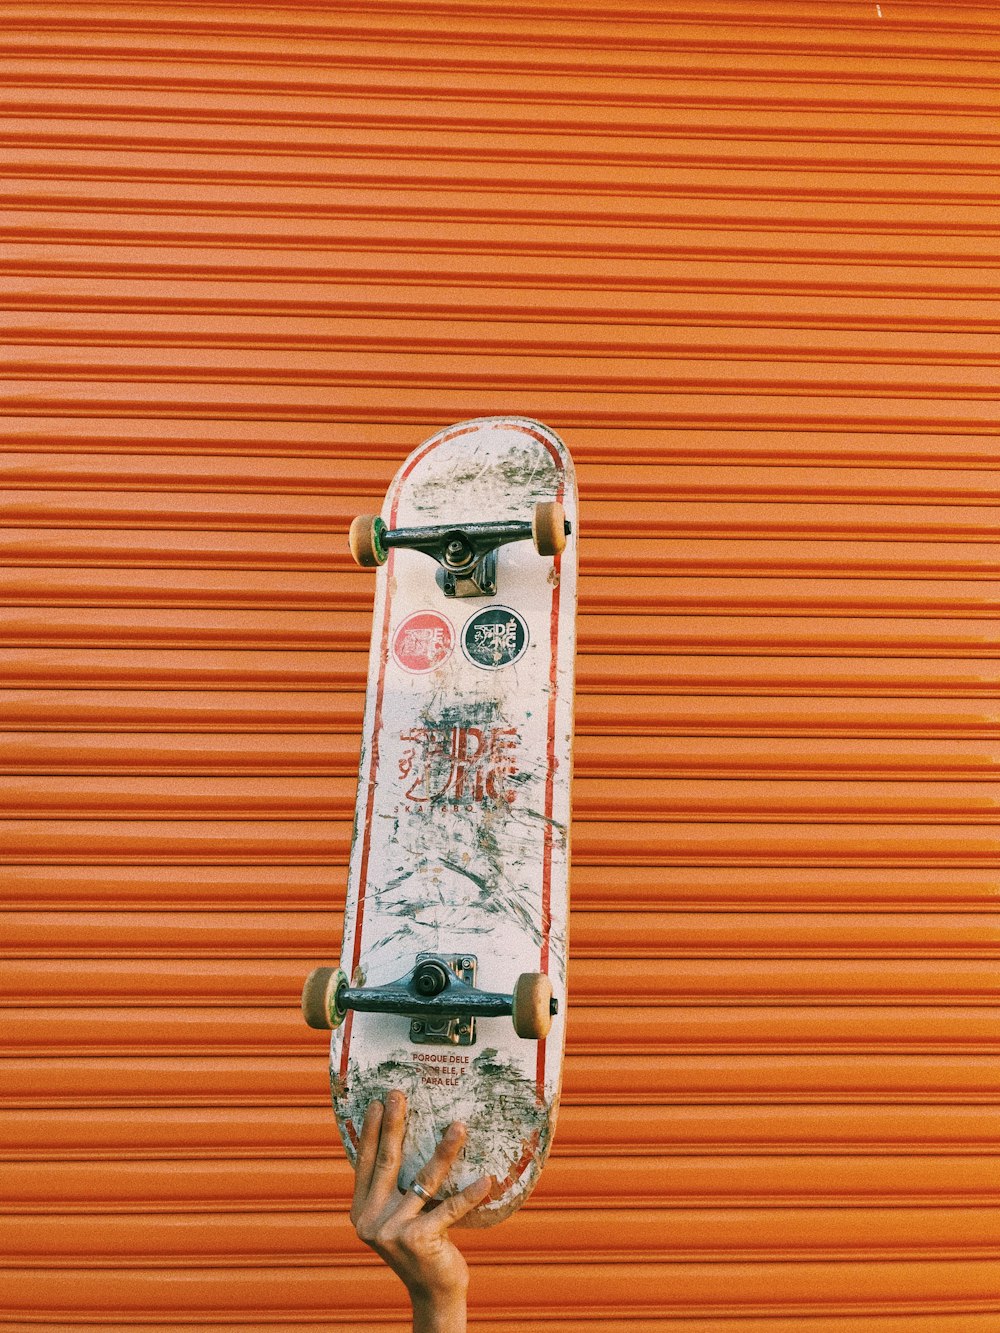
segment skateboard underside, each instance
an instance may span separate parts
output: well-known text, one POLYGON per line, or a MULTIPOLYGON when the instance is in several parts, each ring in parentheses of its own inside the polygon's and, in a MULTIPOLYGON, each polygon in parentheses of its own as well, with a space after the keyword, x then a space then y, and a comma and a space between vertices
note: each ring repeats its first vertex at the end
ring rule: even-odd
POLYGON ((548 973, 558 1008, 545 1040, 520 1039, 507 1016, 446 1021, 352 1010, 333 1034, 330 1065, 334 1105, 346 1150, 353 1159, 366 1106, 395 1087, 407 1093, 410 1111, 400 1183, 406 1189, 452 1120, 468 1125, 467 1148, 441 1193, 447 1195, 487 1173, 498 1181, 492 1195, 468 1220, 486 1226, 518 1208, 534 1185, 550 1143, 558 1105, 566 1006, 567 914, 577 518, 572 462, 556 436, 537 423, 515 417, 465 422, 440 433, 408 458, 391 486, 381 515, 388 528, 530 519, 537 501, 561 500, 573 532, 563 554, 545 558, 524 540, 498 550, 495 594, 447 597, 435 561, 418 550, 393 549, 377 574, 369 678, 341 963, 353 986, 390 987, 426 953, 445 958, 456 973, 486 991, 510 992, 520 973, 548 973))

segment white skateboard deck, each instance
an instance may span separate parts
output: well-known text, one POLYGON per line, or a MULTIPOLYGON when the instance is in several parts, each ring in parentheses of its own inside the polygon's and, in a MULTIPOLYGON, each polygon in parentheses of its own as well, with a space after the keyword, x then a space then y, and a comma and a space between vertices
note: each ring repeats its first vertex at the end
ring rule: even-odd
POLYGON ((509 1017, 477 1017, 471 1045, 430 1044, 414 1037, 408 1016, 351 1011, 332 1035, 331 1084, 339 1128, 352 1162, 367 1104, 396 1086, 407 1094, 410 1111, 400 1186, 407 1188, 452 1120, 468 1126, 467 1146, 440 1195, 449 1195, 487 1173, 499 1184, 466 1223, 484 1227, 519 1208, 535 1184, 551 1141, 558 1106, 565 1033, 570 799, 575 640, 577 499, 571 458, 556 435, 535 421, 503 416, 466 422, 443 430, 409 456, 391 485, 381 514, 388 528, 531 519, 537 500, 560 500, 572 529, 562 554, 543 558, 527 540, 499 548, 495 596, 446 597, 438 581, 438 564, 423 552, 394 548, 377 572, 367 696, 341 961, 352 986, 386 986, 409 973, 422 952, 477 960, 476 987, 509 994, 521 972, 547 972, 559 1007, 547 1039, 519 1039, 509 1017))

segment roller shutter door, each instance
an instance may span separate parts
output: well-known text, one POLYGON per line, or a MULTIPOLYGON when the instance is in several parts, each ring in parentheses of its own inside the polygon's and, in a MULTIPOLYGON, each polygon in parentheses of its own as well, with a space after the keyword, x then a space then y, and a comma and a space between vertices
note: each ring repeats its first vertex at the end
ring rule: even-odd
POLYGON ((624 6, 402 2, 352 5, 40 4, 3 6, 4 380, 3 677, 4 1049, 0 1102, 5 1146, 0 1328, 284 1333, 318 1327, 386 1333, 407 1326, 395 1279, 353 1239, 344 1214, 349 1182, 328 1107, 323 1040, 300 1024, 296 994, 307 967, 334 956, 349 837, 371 593, 341 538, 351 516, 377 499, 400 458, 441 424, 501 410, 535 415, 563 433, 579 461, 583 500, 572 989, 565 1109, 553 1156, 531 1205, 501 1229, 466 1236, 476 1328, 627 1333, 995 1333, 1000 1312, 997 1252, 996 767, 997 11, 991 6, 721 0, 624 6))

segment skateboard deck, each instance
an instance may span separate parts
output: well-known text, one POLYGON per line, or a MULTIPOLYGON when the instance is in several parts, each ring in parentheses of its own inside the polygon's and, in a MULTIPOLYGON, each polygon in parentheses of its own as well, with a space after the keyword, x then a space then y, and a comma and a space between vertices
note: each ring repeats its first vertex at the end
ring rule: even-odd
POLYGON ((518 1209, 534 1186, 551 1143, 558 1107, 565 1032, 570 798, 575 638, 577 499, 571 458, 556 435, 538 422, 512 416, 471 420, 441 431, 406 458, 355 557, 377 568, 368 682, 340 970, 320 969, 307 984, 303 1005, 308 1022, 333 1028, 330 1069, 333 1105, 346 1150, 353 1163, 366 1106, 396 1087, 408 1097, 409 1116, 399 1183, 406 1190, 454 1119, 468 1125, 466 1148, 438 1196, 443 1198, 488 1173, 497 1184, 465 1225, 488 1226, 518 1209), (553 530, 532 540, 509 535, 527 522, 553 530), (479 554, 490 539, 476 525, 504 533, 495 555, 479 554), (469 572, 470 547, 478 564, 469 572))

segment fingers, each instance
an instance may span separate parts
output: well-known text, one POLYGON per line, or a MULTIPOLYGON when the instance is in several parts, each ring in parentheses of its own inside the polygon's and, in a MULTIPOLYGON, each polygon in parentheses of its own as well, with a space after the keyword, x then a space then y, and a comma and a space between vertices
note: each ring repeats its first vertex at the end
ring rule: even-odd
MULTIPOLYGON (((422 1187, 431 1195, 435 1195, 444 1182, 464 1145, 466 1136, 465 1126, 459 1122, 454 1122, 445 1132, 434 1153, 425 1166, 418 1172, 417 1179, 422 1187)), ((411 1191, 406 1192, 400 1209, 402 1213, 417 1214, 425 1205, 426 1201, 411 1191)))
POLYGON ((391 1196, 397 1194, 397 1179, 401 1163, 402 1147, 406 1124, 406 1098, 400 1091, 394 1090, 387 1095, 381 1118, 380 1132, 368 1189, 368 1200, 379 1207, 391 1196))
POLYGON ((376 1100, 368 1106, 362 1127, 355 1166, 355 1179, 351 1215, 354 1221, 367 1199, 370 1189, 379 1142, 384 1109, 383 1104, 376 1100))
MULTIPOLYGON (((377 1100, 370 1103, 365 1115, 359 1140, 351 1217, 357 1227, 362 1217, 378 1216, 394 1198, 398 1203, 391 1211, 397 1224, 416 1218, 423 1212, 427 1201, 410 1190, 400 1198, 397 1184, 406 1124, 406 1097, 395 1089, 387 1095, 384 1106, 377 1100)), ((440 1190, 465 1145, 466 1129, 462 1123, 456 1121, 446 1131, 430 1159, 417 1175, 418 1182, 432 1197, 440 1190)), ((484 1200, 490 1192, 492 1178, 484 1177, 425 1213, 435 1233, 440 1235, 484 1200)))
POLYGON ((441 1234, 472 1211, 475 1207, 484 1202, 490 1193, 494 1182, 492 1177, 486 1176, 475 1182, 445 1201, 427 1215, 429 1220, 433 1221, 436 1232, 441 1234))

